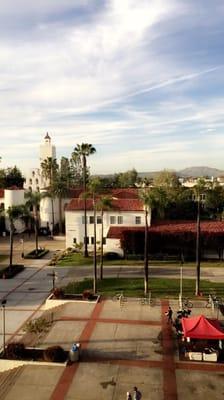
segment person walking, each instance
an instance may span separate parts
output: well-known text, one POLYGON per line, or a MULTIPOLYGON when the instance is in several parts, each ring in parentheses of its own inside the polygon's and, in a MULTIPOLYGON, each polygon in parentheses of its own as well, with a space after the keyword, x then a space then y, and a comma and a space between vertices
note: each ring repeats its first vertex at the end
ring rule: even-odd
POLYGON ((134 389, 133 398, 133 400, 141 400, 142 396, 141 392, 140 392, 136 386, 132 389, 134 389))
POLYGON ((171 307, 169 306, 167 313, 166 311, 167 319, 167 323, 173 323, 173 318, 172 320, 173 312, 173 311, 171 307))

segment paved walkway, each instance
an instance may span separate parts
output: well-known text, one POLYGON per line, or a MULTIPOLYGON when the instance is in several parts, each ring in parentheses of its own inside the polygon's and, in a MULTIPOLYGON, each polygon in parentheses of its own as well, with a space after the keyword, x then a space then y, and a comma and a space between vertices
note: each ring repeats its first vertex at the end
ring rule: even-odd
MULTIPOLYGON (((85 315, 71 315, 72 305, 67 307, 66 311, 55 320, 55 329, 60 329, 60 323, 72 324, 83 323, 83 328, 76 340, 80 342, 82 347, 82 353, 81 362, 68 365, 61 374, 50 397, 45 397, 51 400, 58 400, 83 399, 87 390, 91 388, 87 399, 97 399, 120 400, 125 398, 125 390, 131 390, 130 384, 119 383, 119 374, 133 376, 133 384, 139 385, 143 395, 143 400, 149 399, 168 400, 189 400, 178 393, 178 380, 181 388, 180 380, 177 376, 177 371, 195 371, 197 375, 202 371, 219 372, 224 370, 223 365, 181 362, 176 357, 175 340, 171 324, 167 323, 165 313, 170 303, 166 300, 162 300, 157 311, 138 305, 138 314, 143 317, 136 320, 133 312, 133 318, 127 318, 130 310, 119 311, 117 304, 103 299, 89 312, 85 315), (110 329, 118 329, 123 326, 127 328, 127 341, 130 340, 129 335, 133 336, 133 340, 139 341, 140 330, 146 328, 151 334, 153 340, 153 329, 160 330, 161 354, 156 360, 155 352, 150 352, 150 360, 144 351, 144 357, 122 358, 122 348, 115 357, 101 351, 106 339, 117 342, 124 340, 121 331, 116 338, 110 338, 110 329), (102 382, 102 367, 109 378, 102 382), (96 345, 98 351, 91 356, 91 347, 96 345), (107 391, 107 397, 99 386, 103 384, 107 391), (120 315, 116 318, 112 317, 114 310, 120 315), (108 369, 112 368, 112 378, 108 373, 108 369), (138 378, 138 371, 142 370, 141 379, 138 378), (154 373, 159 382, 153 382, 154 373), (123 395, 120 391, 119 385, 123 387, 123 395), (98 377, 96 370, 101 370, 98 377), (104 317, 105 313, 108 313, 108 318, 104 317), (86 382, 83 388, 83 378, 86 382), (134 329, 133 334, 130 329, 134 329), (150 391, 151 386, 154 390, 150 391)), ((113 344, 114 352, 116 354, 116 348, 113 344)), ((193 395, 190 399, 197 399, 193 395)))
MULTIPOLYGON (((54 325, 42 344, 44 347, 55 344, 59 344, 68 349, 73 341, 82 343, 81 361, 64 367, 48 366, 28 366, 23 369, 4 398, 4 400, 16 400, 16 398, 46 400, 86 400, 124 400, 128 390, 137 385, 143 394, 142 400, 203 400, 211 397, 219 400, 223 398, 224 390, 223 374, 224 370, 223 365, 205 363, 183 362, 179 360, 176 354, 175 341, 171 325, 167 323, 165 313, 170 303, 166 300, 158 301, 154 307, 142 305, 132 299, 121 309, 118 302, 103 299, 99 304, 69 303, 56 313, 54 325)), ((176 303, 172 301, 172 308, 176 310, 176 303)))

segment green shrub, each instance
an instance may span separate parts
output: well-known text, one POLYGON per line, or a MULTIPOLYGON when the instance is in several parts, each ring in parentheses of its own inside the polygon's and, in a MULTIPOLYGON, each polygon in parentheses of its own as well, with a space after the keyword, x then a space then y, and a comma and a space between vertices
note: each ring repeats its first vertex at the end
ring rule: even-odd
POLYGON ((25 325, 24 329, 23 329, 25 332, 32 333, 39 335, 48 331, 51 324, 49 321, 42 317, 36 319, 28 321, 25 325))
POLYGON ((15 360, 19 360, 23 359, 25 351, 25 346, 23 343, 17 342, 12 342, 7 345, 5 355, 6 353, 6 358, 15 360))
POLYGON ((45 361, 52 362, 65 362, 67 358, 67 353, 62 347, 58 346, 51 346, 44 350, 43 357, 45 361))
POLYGON ((64 290, 61 288, 55 288, 53 291, 54 298, 59 299, 63 299, 64 297, 64 290))

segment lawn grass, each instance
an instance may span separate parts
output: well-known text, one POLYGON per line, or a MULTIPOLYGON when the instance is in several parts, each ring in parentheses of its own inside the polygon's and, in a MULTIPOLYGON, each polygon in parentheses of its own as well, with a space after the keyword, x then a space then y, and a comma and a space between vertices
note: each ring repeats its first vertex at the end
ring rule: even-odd
MULTIPOLYGON (((90 256, 86 259, 82 254, 78 253, 73 253, 64 256, 57 264, 59 266, 73 266, 92 265, 94 257, 90 256)), ((131 266, 136 265, 144 265, 144 261, 140 260, 135 260, 118 259, 114 260, 104 260, 104 265, 129 265, 131 266)), ((164 266, 168 268, 181 265, 179 261, 172 260, 172 261, 149 260, 149 265, 158 266, 164 266)), ((224 267, 224 262, 218 261, 204 261, 200 263, 202 268, 206 267, 211 268, 217 267, 220 268, 224 267)), ((185 262, 183 267, 195 267, 195 262, 185 262)))
MULTIPOLYGON (((130 297, 139 297, 144 296, 144 282, 143 278, 107 278, 102 281, 98 281, 97 288, 98 286, 98 293, 105 296, 112 296, 118 293, 123 292, 124 295, 130 297)), ((180 283, 178 279, 154 278, 150 278, 149 285, 153 297, 166 298, 177 298, 179 294, 179 285, 180 283)), ((216 283, 204 280, 201 280, 201 291, 205 297, 210 293, 215 293, 219 296, 224 296, 224 287, 223 283, 216 283)), ((92 289, 93 285, 92 279, 84 279, 83 281, 77 282, 72 282, 67 285, 65 289, 65 293, 81 293, 87 289, 92 289)), ((195 281, 191 279, 183 279, 183 296, 193 298, 195 290, 195 281)))
POLYGON ((82 254, 78 253, 70 253, 72 254, 65 255, 62 259, 58 261, 57 265, 60 266, 74 266, 89 265, 93 263, 92 257, 85 258, 82 254))
POLYGON ((8 255, 0 255, 0 262, 1 262, 8 258, 8 255))

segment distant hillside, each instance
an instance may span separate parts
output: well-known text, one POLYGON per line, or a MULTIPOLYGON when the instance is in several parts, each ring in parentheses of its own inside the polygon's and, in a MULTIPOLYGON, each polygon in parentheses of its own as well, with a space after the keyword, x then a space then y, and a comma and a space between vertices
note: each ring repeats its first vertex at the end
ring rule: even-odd
POLYGON ((224 175, 224 171, 214 168, 203 166, 199 167, 191 167, 183 169, 184 170, 177 171, 178 176, 185 177, 207 177, 205 176, 212 177, 217 177, 221 175, 224 175))
MULTIPOLYGON (((201 177, 215 177, 223 175, 224 177, 224 171, 214 168, 204 166, 198 167, 190 167, 177 171, 169 169, 169 171, 174 172, 180 177, 196 177, 194 178, 201 177)), ((141 178, 147 177, 145 178, 151 179, 155 178, 161 171, 149 171, 147 172, 138 172, 138 176, 141 178)), ((97 176, 99 176, 103 178, 109 177, 113 177, 115 175, 113 174, 101 174, 97 176)))

